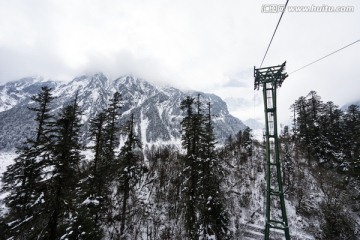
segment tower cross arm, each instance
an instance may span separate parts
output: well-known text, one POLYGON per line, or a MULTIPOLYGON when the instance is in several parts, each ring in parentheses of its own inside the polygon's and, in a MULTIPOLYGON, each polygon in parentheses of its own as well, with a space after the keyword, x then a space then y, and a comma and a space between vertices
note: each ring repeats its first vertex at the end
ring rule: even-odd
POLYGON ((260 85, 266 83, 270 83, 274 85, 274 86, 278 86, 280 87, 282 83, 288 76, 289 75, 283 71, 285 71, 286 61, 283 64, 275 66, 260 68, 255 68, 254 66, 254 75, 255 79, 254 88, 255 90, 259 90, 260 85))

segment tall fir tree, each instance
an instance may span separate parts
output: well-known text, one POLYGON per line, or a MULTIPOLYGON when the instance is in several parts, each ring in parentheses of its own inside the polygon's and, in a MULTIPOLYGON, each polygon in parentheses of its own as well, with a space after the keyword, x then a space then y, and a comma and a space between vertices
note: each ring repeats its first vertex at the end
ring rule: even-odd
POLYGON ((9 193, 4 201, 9 210, 8 214, 5 221, 10 222, 8 232, 3 234, 10 238, 25 239, 35 238, 40 231, 43 220, 38 212, 43 209, 44 199, 44 195, 43 172, 46 166, 49 154, 50 128, 52 119, 51 108, 51 103, 54 98, 51 92, 52 88, 42 87, 39 93, 31 98, 35 105, 28 108, 36 113, 35 121, 37 125, 36 130, 33 137, 29 139, 25 142, 23 147, 18 150, 19 156, 15 158, 14 163, 9 166, 3 176, 2 181, 3 185, 1 191, 9 193))
POLYGON ((311 148, 309 147, 310 143, 310 135, 309 131, 308 122, 310 121, 310 117, 308 115, 308 105, 305 97, 301 97, 290 107, 293 109, 294 113, 294 123, 293 130, 296 137, 297 142, 306 149, 308 159, 311 155, 311 148))
POLYGON ((321 155, 318 155, 321 151, 322 146, 321 146, 323 138, 320 133, 320 119, 323 109, 322 110, 323 104, 320 98, 315 91, 311 91, 306 97, 300 97, 292 106, 296 115, 295 118, 295 127, 294 125, 296 139, 303 148, 306 149, 306 157, 308 160, 309 167, 313 161, 311 160, 316 160, 321 161, 321 155))
POLYGON ((129 204, 129 200, 131 192, 133 192, 135 186, 138 182, 141 176, 142 172, 142 155, 139 150, 142 146, 140 140, 136 134, 134 128, 135 123, 133 114, 131 114, 131 118, 126 124, 123 129, 123 133, 127 135, 126 140, 120 151, 119 158, 119 165, 118 169, 119 183, 118 189, 122 199, 121 198, 120 215, 121 219, 120 224, 120 236, 124 237, 131 231, 126 229, 130 229, 134 224, 130 222, 131 216, 131 207, 129 204))
POLYGON ((47 180, 48 191, 44 198, 47 203, 46 215, 48 216, 48 223, 42 235, 45 239, 71 238, 75 239, 79 237, 82 231, 81 227, 78 223, 78 219, 76 199, 77 199, 76 188, 78 183, 80 170, 80 164, 82 157, 80 151, 82 150, 80 136, 81 121, 80 117, 81 113, 79 109, 77 94, 72 104, 63 108, 59 114, 54 125, 53 134, 54 132, 53 146, 51 152, 51 166, 48 167, 51 169, 51 174, 47 180))
POLYGON ((343 130, 343 112, 332 102, 328 102, 322 105, 322 113, 320 117, 319 126, 319 134, 320 136, 318 158, 322 160, 322 163, 328 162, 333 165, 340 165, 344 160, 344 144, 345 138, 343 130))
POLYGON ((119 137, 120 127, 118 124, 118 119, 120 118, 121 114, 120 110, 122 107, 122 98, 120 93, 119 92, 115 92, 112 99, 110 99, 110 102, 108 107, 105 113, 106 119, 105 117, 105 122, 104 145, 104 150, 106 158, 106 160, 108 163, 110 168, 112 167, 109 165, 116 165, 115 154, 115 148, 119 146, 119 137))
POLYGON ((360 179, 360 107, 356 105, 350 105, 347 109, 346 113, 344 115, 344 133, 346 137, 344 141, 344 152, 346 161, 350 171, 350 174, 360 179))
POLYGON ((197 238, 207 239, 214 235, 218 239, 229 239, 228 222, 228 215, 225 208, 223 195, 221 191, 221 182, 223 170, 215 149, 216 142, 213 130, 210 102, 208 103, 207 114, 204 114, 204 108, 199 95, 195 98, 188 97, 181 102, 181 109, 185 112, 185 116, 182 121, 182 144, 186 151, 183 174, 185 181, 183 184, 183 192, 184 198, 183 202, 185 206, 184 210, 185 214, 184 222, 187 238, 192 239, 199 239, 197 238))
POLYGON ((287 189, 291 187, 292 186, 292 182, 294 167, 292 161, 292 153, 294 152, 293 145, 293 139, 288 126, 284 126, 280 136, 279 137, 280 149, 280 153, 282 165, 283 181, 284 187, 285 185, 287 189))
POLYGON ((106 217, 105 215, 107 207, 109 204, 109 198, 108 200, 109 191, 106 180, 107 177, 105 173, 109 167, 106 163, 105 159, 106 159, 104 148, 105 130, 105 124, 106 116, 104 112, 101 112, 90 120, 89 137, 90 135, 91 144, 88 148, 92 150, 94 156, 92 160, 81 173, 80 179, 77 190, 78 198, 79 222, 82 226, 82 237, 85 238, 99 239, 103 236, 102 223, 106 217))
POLYGON ((321 114, 320 113, 322 103, 320 98, 315 91, 310 91, 308 95, 307 96, 307 107, 306 112, 307 110, 308 121, 306 122, 307 130, 307 135, 306 137, 309 144, 308 146, 309 150, 310 148, 311 154, 309 159, 313 158, 313 160, 318 160, 320 156, 319 153, 321 150, 321 142, 320 129, 319 119, 321 114))
POLYGON ((89 147, 94 153, 94 157, 82 174, 78 190, 80 196, 78 204, 80 208, 82 223, 84 227, 84 235, 98 239, 106 233, 102 230, 114 224, 114 220, 112 217, 113 202, 111 198, 112 187, 112 183, 115 179, 117 168, 119 167, 115 158, 115 150, 119 143, 119 133, 120 129, 118 125, 118 120, 120 116, 121 102, 121 97, 120 93, 116 92, 105 110, 97 114, 90 122, 89 134, 91 143, 89 147))
POLYGON ((185 162, 185 168, 183 173, 185 180, 183 187, 185 214, 185 219, 184 219, 186 234, 189 239, 197 239, 199 234, 198 205, 197 207, 198 199, 198 180, 199 160, 198 151, 200 147, 200 138, 199 134, 201 125, 197 124, 200 122, 200 108, 199 101, 197 105, 198 111, 194 112, 195 99, 188 96, 188 97, 181 102, 180 108, 186 113, 181 123, 182 129, 182 144, 186 151, 185 162))
POLYGON ((199 217, 201 226, 200 231, 203 239, 210 239, 209 237, 214 236, 218 239, 229 239, 229 235, 228 226, 229 222, 228 215, 225 209, 225 202, 224 195, 221 190, 221 179, 224 173, 215 149, 216 139, 215 141, 214 128, 212 123, 211 110, 211 105, 209 101, 208 106, 208 112, 204 117, 201 138, 200 156, 201 160, 201 164, 199 174, 199 217))

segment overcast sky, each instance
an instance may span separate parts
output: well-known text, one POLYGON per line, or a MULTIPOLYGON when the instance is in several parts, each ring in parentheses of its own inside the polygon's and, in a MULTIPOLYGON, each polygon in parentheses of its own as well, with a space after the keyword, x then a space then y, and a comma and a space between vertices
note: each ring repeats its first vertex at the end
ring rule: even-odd
MULTIPOLYGON (((51 79, 68 81, 78 75, 85 73, 103 72, 112 79, 125 74, 131 74, 154 83, 168 84, 183 89, 190 89, 215 93, 224 98, 230 97, 244 99, 240 109, 235 109, 232 113, 243 120, 250 118, 263 118, 262 101, 261 92, 253 92, 253 68, 259 66, 281 13, 264 13, 264 4, 284 4, 285 0, 281 1, 273 0, 150 0, 0 0, 0 83, 34 75, 40 75, 51 79)), ((352 42, 360 39, 360 0, 299 1, 289 0, 289 6, 354 6, 354 12, 331 13, 327 12, 285 12, 263 66, 277 65, 287 60, 287 71, 290 72, 352 42)), ((340 105, 360 99, 360 42, 305 69, 290 75, 279 90, 279 119, 284 122, 290 115, 289 106, 299 97, 305 95, 311 90, 316 90, 325 102, 331 100, 340 105)))

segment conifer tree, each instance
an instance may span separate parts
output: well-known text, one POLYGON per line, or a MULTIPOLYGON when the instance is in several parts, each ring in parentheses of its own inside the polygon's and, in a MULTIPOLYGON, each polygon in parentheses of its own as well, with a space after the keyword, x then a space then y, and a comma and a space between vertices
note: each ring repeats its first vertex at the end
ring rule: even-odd
POLYGON ((134 128, 134 117, 131 113, 131 117, 124 127, 124 132, 127 136, 126 140, 123 147, 121 149, 119 156, 119 166, 118 170, 119 182, 119 191, 122 197, 121 206, 121 213, 120 234, 122 237, 125 233, 125 226, 131 226, 132 224, 129 220, 129 212, 130 212, 128 199, 129 201, 130 194, 133 190, 141 175, 141 163, 142 157, 141 153, 137 150, 141 148, 141 143, 140 139, 136 136, 134 128))
POLYGON ((228 231, 228 219, 224 204, 223 195, 220 188, 221 182, 221 178, 223 173, 215 147, 216 142, 213 130, 210 103, 208 103, 208 114, 204 114, 203 104, 200 99, 200 94, 196 99, 188 97, 181 102, 181 108, 186 114, 182 122, 182 143, 186 151, 185 161, 183 173, 185 180, 183 189, 185 210, 185 217, 184 221, 186 234, 189 239, 197 239, 201 237, 205 239, 212 235, 219 239, 225 239, 229 238, 228 231))
POLYGON ((307 124, 307 140, 310 144, 306 147, 309 148, 311 152, 310 158, 319 161, 317 163, 327 161, 322 157, 325 157, 321 153, 324 148, 324 138, 320 128, 321 124, 321 116, 323 112, 323 107, 324 105, 319 95, 314 91, 310 91, 307 97, 307 102, 308 110, 307 108, 309 118, 307 124))
POLYGON ((106 117, 104 112, 101 112, 92 119, 90 121, 89 135, 93 145, 88 148, 93 149, 94 157, 82 174, 78 189, 79 200, 77 204, 79 209, 79 221, 83 227, 83 237, 85 238, 89 237, 93 238, 100 239, 103 234, 101 229, 102 221, 106 218, 105 213, 109 203, 108 194, 109 196, 108 186, 106 182, 107 177, 105 173, 109 167, 104 159, 106 158, 104 149, 105 129, 105 121, 106 117))
POLYGON ((191 130, 193 126, 193 117, 194 113, 193 110, 194 98, 192 98, 188 96, 188 97, 181 102, 181 104, 180 108, 185 112, 185 116, 182 121, 181 123, 182 129, 182 146, 186 149, 188 153, 192 153, 193 147, 192 148, 193 138, 193 133, 191 130))
POLYGON ((189 239, 198 239, 198 230, 199 226, 197 205, 198 201, 197 196, 198 198, 198 176, 199 160, 198 151, 200 147, 199 138, 200 127, 197 123, 199 122, 200 113, 199 102, 198 105, 198 111, 194 113, 193 106, 195 102, 195 99, 188 96, 187 98, 182 101, 180 107, 186 114, 181 123, 182 127, 182 146, 186 149, 185 164, 185 168, 183 172, 185 180, 184 185, 183 194, 184 192, 185 218, 185 226, 186 234, 189 239))
POLYGON ((2 180, 3 183, 2 192, 7 192, 10 194, 3 200, 10 211, 5 220, 11 222, 7 237, 20 239, 31 238, 36 236, 43 220, 40 215, 39 212, 44 202, 44 190, 42 181, 43 179, 43 171, 46 166, 48 155, 50 135, 50 128, 52 117, 50 113, 51 109, 51 103, 54 98, 51 93, 52 88, 42 87, 39 93, 31 98, 36 105, 28 108, 36 113, 35 121, 37 125, 35 133, 33 137, 27 140, 22 148, 18 150, 19 156, 14 160, 14 164, 8 166, 7 170, 4 174, 2 180))
POLYGON ((320 123, 320 118, 323 104, 320 98, 315 91, 311 91, 307 97, 300 97, 292 106, 296 115, 295 120, 296 125, 294 126, 296 139, 299 143, 302 148, 306 149, 306 156, 308 160, 308 165, 311 165, 311 159, 321 160, 319 155, 317 154, 321 152, 321 146, 320 123))
POLYGON ((89 164, 83 175, 79 185, 80 202, 78 203, 81 209, 82 224, 87 226, 86 234, 92 237, 100 238, 103 234, 102 228, 106 225, 111 226, 114 221, 111 214, 114 204, 111 199, 112 183, 115 179, 117 168, 119 167, 115 160, 115 149, 119 144, 119 133, 120 129, 117 122, 120 115, 121 101, 121 97, 120 93, 116 92, 110 102, 106 110, 97 114, 90 122, 89 134, 92 146, 88 147, 93 150, 94 154, 93 160, 89 164))
POLYGON ((122 106, 122 98, 120 93, 119 92, 115 92, 112 99, 110 99, 110 102, 108 107, 106 111, 105 112, 105 121, 104 144, 104 150, 106 158, 106 160, 109 164, 109 168, 111 168, 110 164, 111 165, 115 164, 115 148, 118 147, 119 143, 119 136, 120 128, 118 125, 118 120, 121 115, 120 110, 122 106))
POLYGON ((252 130, 248 127, 247 127, 242 131, 240 130, 236 135, 236 144, 238 148, 237 151, 238 152, 240 161, 247 161, 250 156, 252 156, 252 137, 251 132, 252 130))
POLYGON ((288 188, 292 186, 292 181, 294 168, 293 164, 291 160, 293 151, 293 146, 292 137, 288 126, 284 126, 283 130, 279 138, 280 148, 280 153, 282 165, 283 180, 284 184, 288 188))
POLYGON ((330 162, 331 164, 340 165, 344 160, 344 146, 343 148, 345 138, 343 130, 343 112, 332 102, 328 102, 322 105, 322 113, 320 117, 319 126, 319 133, 320 137, 319 142, 319 149, 318 156, 323 162, 330 162))
POLYGON ((53 130, 54 136, 51 159, 51 175, 47 181, 48 188, 48 192, 45 197, 47 204, 46 212, 48 216, 48 222, 42 237, 49 239, 68 238, 78 238, 81 234, 82 230, 78 222, 76 199, 77 199, 76 191, 76 187, 78 183, 81 157, 80 150, 81 150, 80 137, 80 112, 76 96, 72 105, 66 106, 62 109, 57 118, 53 130))
POLYGON ((350 105, 347 110, 344 116, 344 133, 346 137, 344 141, 344 151, 345 157, 348 162, 350 169, 350 174, 359 178, 360 176, 360 107, 356 105, 350 105))
POLYGON ((199 183, 199 203, 201 230, 203 239, 208 239, 210 235, 216 236, 216 239, 229 239, 228 230, 228 217, 225 208, 223 195, 220 188, 221 182, 221 178, 223 174, 223 169, 219 163, 219 159, 216 152, 215 147, 216 142, 213 127, 211 115, 211 106, 209 101, 208 106, 208 112, 206 116, 204 116, 204 121, 203 132, 201 142, 201 167, 199 183))

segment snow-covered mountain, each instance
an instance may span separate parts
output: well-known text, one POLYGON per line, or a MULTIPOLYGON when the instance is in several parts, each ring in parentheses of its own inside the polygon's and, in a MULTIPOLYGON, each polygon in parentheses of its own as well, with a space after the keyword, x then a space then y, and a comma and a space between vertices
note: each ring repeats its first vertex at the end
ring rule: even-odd
MULTIPOLYGON (((78 91, 78 99, 82 109, 84 127, 87 128, 89 119, 108 105, 108 101, 116 91, 120 92, 124 100, 120 122, 126 121, 131 113, 134 114, 137 132, 141 137, 145 149, 151 145, 180 144, 180 122, 183 117, 179 103, 188 95, 196 97, 198 92, 184 92, 172 87, 161 87, 131 76, 124 76, 111 81, 103 73, 80 76, 67 83, 46 80, 40 77, 26 78, 0 86, 0 176, 12 162, 16 155, 13 151, 4 152, 18 145, 35 131, 34 114, 26 108, 32 104, 31 99, 44 85, 54 88, 53 94, 58 97, 53 104, 54 111, 69 103, 78 91)), ((308 160, 305 153, 290 136, 283 138, 279 145, 281 160, 286 161, 283 167, 286 207, 290 232, 292 239, 310 240, 315 239, 359 239, 359 200, 358 180, 334 169, 325 168, 313 161, 308 160), (329 231, 339 235, 339 229, 354 238, 324 238, 324 232, 329 231)), ((264 239, 265 203, 265 182, 264 145, 257 141, 252 141, 251 146, 240 138, 235 138, 228 142, 221 155, 226 172, 221 188, 224 193, 230 221, 229 227, 233 235, 233 239, 264 239)), ((151 234, 172 232, 167 239, 174 239, 184 231, 180 220, 183 216, 177 214, 172 206, 182 207, 179 196, 175 196, 175 189, 180 189, 182 178, 181 158, 175 148, 164 149, 158 148, 160 154, 148 154, 149 169, 134 190, 134 194, 140 201, 135 204, 137 208, 136 228, 148 238, 161 239, 151 234)), ((212 102, 213 118, 218 141, 224 140, 228 135, 236 133, 245 127, 243 123, 229 114, 226 103, 216 95, 200 93, 204 102, 212 102)), ((270 239, 283 239, 282 232, 272 232, 270 239)), ((244 122, 257 128, 262 127, 255 119, 244 122)), ((3 213, 1 207, 5 193, 0 193, 0 217, 3 213)), ((280 216, 277 208, 271 214, 276 217, 280 216)), ((82 152, 90 159, 91 152, 82 152)), ((277 201, 272 201, 273 206, 277 207, 277 201)))
POLYGON ((19 145, 34 131, 34 114, 26 108, 32 104, 31 97, 39 92, 42 86, 48 86, 54 89, 53 93, 57 98, 53 104, 55 111, 72 100, 77 92, 79 103, 83 112, 82 119, 86 130, 90 118, 106 107, 109 100, 116 91, 121 93, 123 100, 122 116, 120 122, 126 121, 132 112, 135 116, 137 133, 141 136, 144 146, 153 144, 172 143, 176 145, 180 144, 180 122, 182 118, 182 113, 180 109, 180 102, 187 96, 196 96, 200 93, 203 102, 211 102, 215 131, 217 138, 221 143, 228 135, 236 133, 240 130, 245 128, 244 124, 238 119, 230 115, 226 104, 221 98, 215 95, 193 91, 184 92, 172 87, 162 87, 151 84, 144 80, 131 76, 125 76, 111 80, 102 73, 91 75, 82 75, 67 83, 47 80, 41 77, 24 78, 17 81, 10 82, 0 86, 0 149, 10 149, 19 145))
POLYGON ((25 78, 15 81, 6 83, 5 85, 0 86, 0 112, 8 110, 16 106, 23 106, 28 104, 31 96, 38 93, 42 86, 48 86, 52 88, 56 88, 59 83, 49 80, 44 80, 44 78, 38 76, 36 77, 31 77, 25 78))

